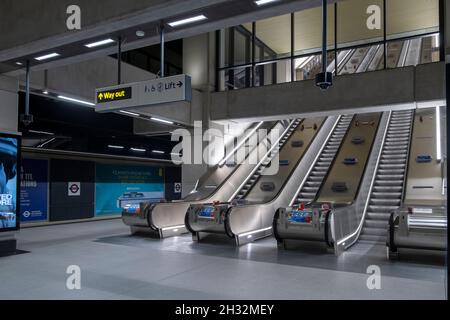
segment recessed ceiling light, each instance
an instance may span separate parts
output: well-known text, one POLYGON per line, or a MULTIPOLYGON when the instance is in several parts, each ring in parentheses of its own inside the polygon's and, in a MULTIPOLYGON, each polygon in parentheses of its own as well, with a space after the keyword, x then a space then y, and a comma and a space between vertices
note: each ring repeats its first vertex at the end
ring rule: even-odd
POLYGON ((107 39, 99 41, 92 43, 84 45, 89 48, 92 48, 108 44, 115 42, 113 39, 107 39))
POLYGON ((43 56, 36 57, 35 60, 40 61, 41 61, 53 58, 60 56, 60 54, 56 53, 50 53, 52 54, 48 54, 43 56))
POLYGON ((280 1, 278 0, 256 0, 255 3, 255 4, 259 6, 267 4, 274 2, 280 1))
POLYGON ((136 148, 131 148, 130 147, 131 151, 138 152, 145 152, 148 150, 144 149, 136 148))
POLYGON ((22 66, 24 64, 21 62, 16 62, 16 65, 22 66))
POLYGON ((108 148, 115 149, 120 149, 120 150, 124 149, 124 146, 112 145, 108 145, 108 148))
POLYGON ((129 115, 131 116, 140 117, 140 115, 136 113, 131 112, 122 110, 118 111, 123 114, 129 115))
POLYGON ((145 31, 139 30, 137 31, 136 32, 136 36, 139 37, 144 37, 145 35, 145 31))
POLYGON ((85 105, 91 106, 95 106, 95 104, 93 103, 82 100, 77 99, 68 97, 66 96, 59 95, 58 98, 64 100, 68 101, 85 105))
POLYGON ((174 27, 187 24, 205 20, 208 18, 204 15, 199 15, 197 16, 196 16, 172 22, 168 23, 169 26, 174 27))
POLYGON ((172 124, 173 126, 174 122, 162 119, 155 117, 151 117, 151 120, 162 123, 167 124, 172 124))
POLYGON ((43 94, 48 95, 50 93, 46 90, 42 92, 43 94))

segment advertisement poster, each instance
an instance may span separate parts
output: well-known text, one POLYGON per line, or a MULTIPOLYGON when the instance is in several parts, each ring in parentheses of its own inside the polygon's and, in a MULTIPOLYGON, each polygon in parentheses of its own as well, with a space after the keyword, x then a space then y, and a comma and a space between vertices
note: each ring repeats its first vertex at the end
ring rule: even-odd
POLYGON ((0 137, 0 232, 11 231, 18 228, 17 213, 17 170, 18 158, 19 142, 18 138, 1 134, 0 137))
POLYGON ((21 167, 21 177, 20 200, 20 216, 21 222, 28 222, 47 221, 48 217, 48 161, 44 160, 23 159, 21 167))
POLYGON ((96 164, 96 215, 104 215, 119 214, 126 205, 142 202, 158 202, 164 198, 164 172, 163 168, 139 166, 124 166, 96 164))

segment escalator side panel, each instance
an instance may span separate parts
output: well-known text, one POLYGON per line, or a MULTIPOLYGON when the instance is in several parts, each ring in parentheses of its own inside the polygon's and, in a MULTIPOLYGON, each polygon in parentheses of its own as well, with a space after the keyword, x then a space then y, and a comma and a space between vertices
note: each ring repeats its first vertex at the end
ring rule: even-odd
POLYGON ((317 202, 322 203, 332 203, 335 205, 350 205, 354 200, 357 194, 361 180, 363 176, 366 164, 370 154, 373 142, 375 138, 381 117, 381 113, 368 113, 370 114, 357 115, 353 120, 350 129, 333 166, 326 180, 321 189, 317 202), (337 192, 333 191, 333 185, 337 183, 345 183, 347 190, 342 192, 337 192), (365 143, 355 145, 352 141, 355 137, 364 137, 365 143), (353 165, 347 165, 343 162, 348 158, 353 158, 357 159, 357 163, 353 165))
POLYGON ((404 201, 406 206, 423 205, 439 206, 445 204, 445 198, 442 194, 442 165, 436 158, 437 151, 436 122, 436 113, 434 108, 429 109, 421 109, 416 111, 413 131, 411 143, 410 158, 408 168, 407 184, 404 201), (428 155, 432 158, 431 162, 418 162, 416 157, 428 155))

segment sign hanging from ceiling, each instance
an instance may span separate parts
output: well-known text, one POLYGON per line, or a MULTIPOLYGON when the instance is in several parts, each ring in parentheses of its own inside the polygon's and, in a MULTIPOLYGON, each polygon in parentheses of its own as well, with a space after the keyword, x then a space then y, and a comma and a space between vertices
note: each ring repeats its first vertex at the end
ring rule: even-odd
POLYGON ((108 112, 126 109, 127 108, 151 106, 183 101, 188 102, 192 101, 192 95, 191 78, 185 74, 175 76, 150 80, 105 88, 100 88, 96 90, 96 99, 97 103, 96 108, 96 112, 108 112))
POLYGON ((121 88, 113 90, 106 90, 98 92, 97 93, 97 104, 104 103, 106 103, 114 101, 118 101, 127 100, 132 98, 132 88, 130 87, 124 87, 126 88, 121 88))

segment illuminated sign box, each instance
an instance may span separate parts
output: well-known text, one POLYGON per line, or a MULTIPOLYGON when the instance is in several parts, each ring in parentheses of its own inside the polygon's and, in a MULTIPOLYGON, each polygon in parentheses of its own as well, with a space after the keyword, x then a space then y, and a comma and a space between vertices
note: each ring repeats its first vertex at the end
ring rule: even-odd
POLYGON ((171 76, 173 77, 160 78, 123 85, 104 88, 100 88, 96 90, 96 99, 97 103, 96 108, 96 112, 109 112, 131 108, 151 106, 177 102, 191 102, 192 98, 192 93, 191 78, 186 75, 171 76))
POLYGON ((106 103, 116 101, 128 100, 132 98, 132 88, 130 87, 124 87, 126 88, 121 88, 113 90, 106 90, 97 92, 97 104, 104 103, 106 103))

